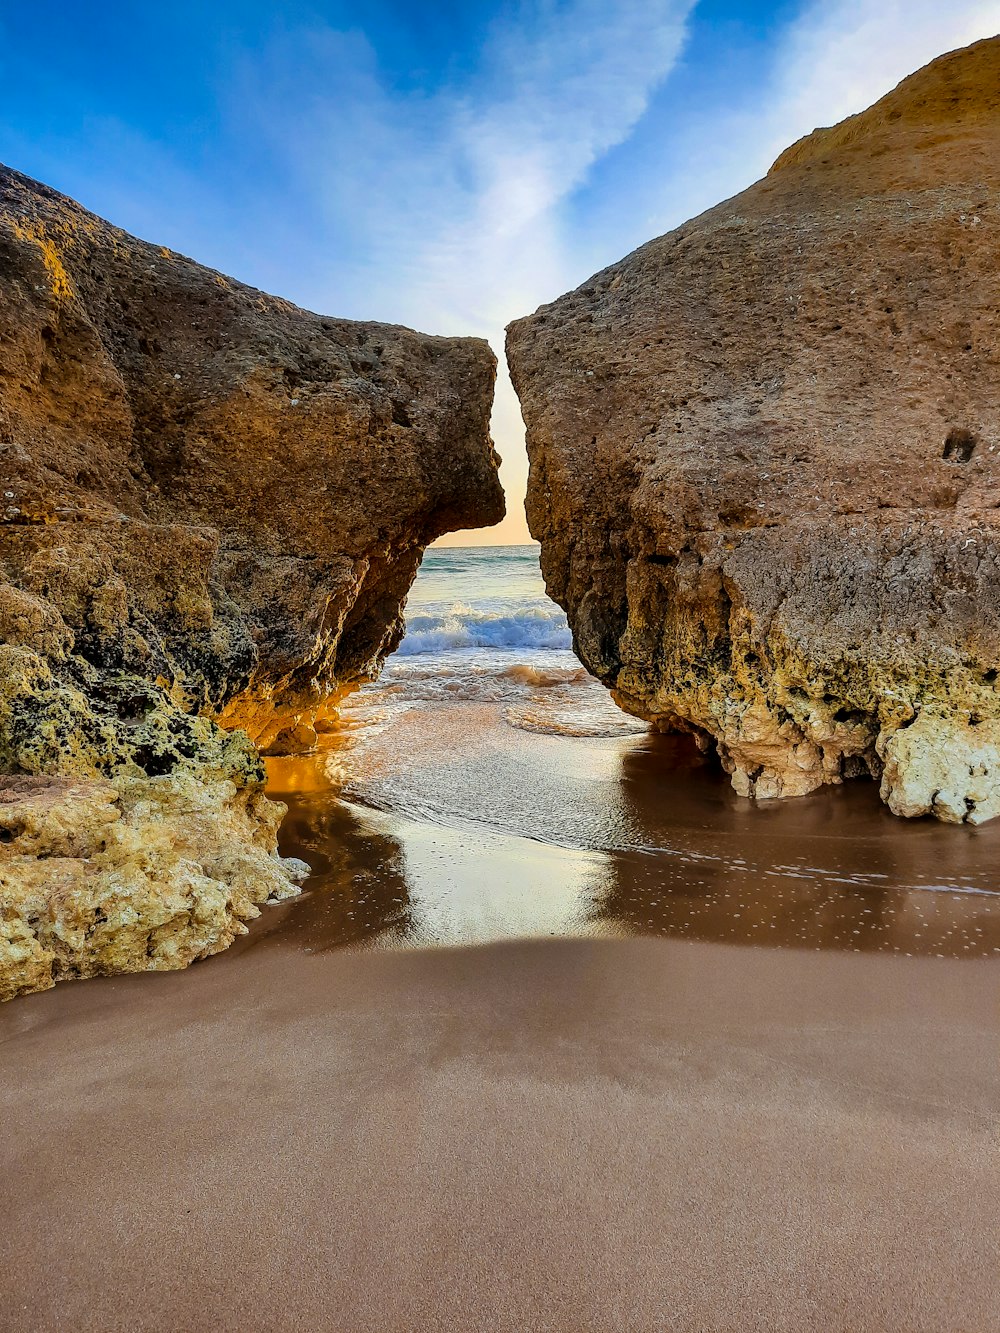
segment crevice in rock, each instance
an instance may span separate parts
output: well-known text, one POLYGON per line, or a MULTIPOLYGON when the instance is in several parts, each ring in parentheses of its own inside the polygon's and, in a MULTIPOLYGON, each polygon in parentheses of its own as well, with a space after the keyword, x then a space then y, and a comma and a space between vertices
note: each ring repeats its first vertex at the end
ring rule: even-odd
POLYGON ((971 431, 965 428, 952 428, 948 433, 945 441, 942 458, 963 464, 971 460, 977 444, 977 439, 971 431))

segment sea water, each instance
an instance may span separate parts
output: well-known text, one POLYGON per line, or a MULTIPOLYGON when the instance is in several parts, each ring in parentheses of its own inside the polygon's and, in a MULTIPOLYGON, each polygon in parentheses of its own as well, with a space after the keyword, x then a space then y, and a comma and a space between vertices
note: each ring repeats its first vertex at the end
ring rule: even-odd
POLYGON ((545 593, 536 546, 505 546, 489 548, 428 549, 405 607, 406 634, 397 652, 388 660, 379 679, 348 704, 348 712, 387 710, 396 713, 415 703, 478 701, 502 705, 503 720, 510 726, 545 733, 600 737, 624 736, 645 731, 645 724, 619 710, 603 687, 591 677, 572 651, 572 636, 564 613, 545 593))

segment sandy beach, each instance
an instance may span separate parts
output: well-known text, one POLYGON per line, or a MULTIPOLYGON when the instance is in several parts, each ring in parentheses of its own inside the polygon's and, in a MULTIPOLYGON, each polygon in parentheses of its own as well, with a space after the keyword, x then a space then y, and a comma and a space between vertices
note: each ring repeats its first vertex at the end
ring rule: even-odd
POLYGON ((476 948, 303 954, 276 935, 180 974, 110 979, 59 988, 1 1012, 5 1290, 0 1325, 11 1329, 690 1330, 986 1330, 999 1327, 1000 1158, 996 1138, 1000 993, 993 964, 783 951, 651 939, 527 941, 476 948))

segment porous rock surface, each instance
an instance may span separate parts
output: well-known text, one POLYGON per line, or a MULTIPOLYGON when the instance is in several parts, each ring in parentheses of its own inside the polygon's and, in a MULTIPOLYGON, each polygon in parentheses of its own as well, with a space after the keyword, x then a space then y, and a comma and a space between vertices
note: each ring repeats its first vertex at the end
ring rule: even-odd
POLYGON ((488 428, 495 364, 487 343, 314 315, 118 230, 49 188, 0 166, 0 774, 40 779, 33 788, 8 787, 12 823, 0 826, 0 995, 49 983, 61 976, 177 965, 226 945, 257 903, 290 890, 300 867, 282 867, 274 852, 278 807, 264 801, 261 750, 309 749, 344 693, 375 673, 403 634, 402 605, 426 544, 447 530, 498 522, 504 503, 488 428), (139 917, 131 930, 120 928, 125 897, 139 917))
POLYGON ((738 792, 759 798, 798 795, 854 775, 872 774, 894 812, 976 823, 1000 813, 1000 152, 1000 39, 992 39, 933 61, 868 110, 787 149, 763 181, 610 267, 508 330, 508 359, 529 432, 529 526, 541 543, 546 587, 569 614, 578 655, 624 707, 666 729, 688 730, 718 749, 738 792))
POLYGON ((72 778, 12 777, 0 779, 0 978, 0 1001, 53 985, 53 981, 127 971, 175 969, 226 948, 259 912, 258 904, 290 897, 308 866, 274 856, 276 832, 284 807, 266 798, 261 789, 198 770, 152 779, 122 777, 117 781, 72 778))

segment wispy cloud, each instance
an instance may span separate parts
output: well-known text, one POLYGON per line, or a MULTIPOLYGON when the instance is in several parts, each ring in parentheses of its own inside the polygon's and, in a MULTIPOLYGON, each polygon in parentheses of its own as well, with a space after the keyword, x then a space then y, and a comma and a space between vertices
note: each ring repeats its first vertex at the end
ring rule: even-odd
POLYGON ((710 106, 701 115, 695 110, 678 130, 669 172, 633 203, 633 215, 643 218, 644 233, 621 238, 625 250, 670 228, 743 189, 762 176, 785 147, 818 127, 832 125, 872 104, 909 74, 939 55, 1000 31, 1000 0, 879 0, 811 0, 772 45, 769 64, 742 97, 737 89, 727 104, 710 106))
POLYGON ((819 125, 829 125, 871 104, 906 76, 940 54, 1000 32, 1000 2, 996 0, 881 0, 876 6, 865 0, 812 3, 789 31, 781 53, 783 73, 778 82, 774 116, 803 134, 819 125))
POLYGON ((430 285, 454 298, 459 288, 448 280, 459 262, 463 289, 472 295, 475 318, 502 322, 552 293, 566 274, 558 208, 602 155, 626 138, 648 107, 650 96, 672 69, 684 41, 684 23, 693 0, 626 0, 610 7, 601 0, 576 0, 571 5, 544 6, 536 22, 498 31, 487 53, 487 100, 465 101, 456 114, 450 150, 469 172, 472 185, 460 214, 428 250, 430 285))
POLYGON ((330 272, 313 273, 311 281, 320 291, 334 280, 359 313, 406 319, 446 331, 493 328, 554 289, 565 273, 558 233, 558 207, 599 157, 626 137, 647 108, 651 92, 668 76, 683 43, 685 19, 695 0, 621 0, 612 7, 600 0, 522 4, 494 26, 476 68, 458 85, 441 87, 430 95, 394 91, 381 77, 375 53, 363 33, 315 27, 284 32, 241 62, 230 101, 233 123, 253 126, 252 141, 277 162, 289 188, 324 227, 326 236, 351 240, 357 290, 343 291, 344 267, 332 253, 330 272))

